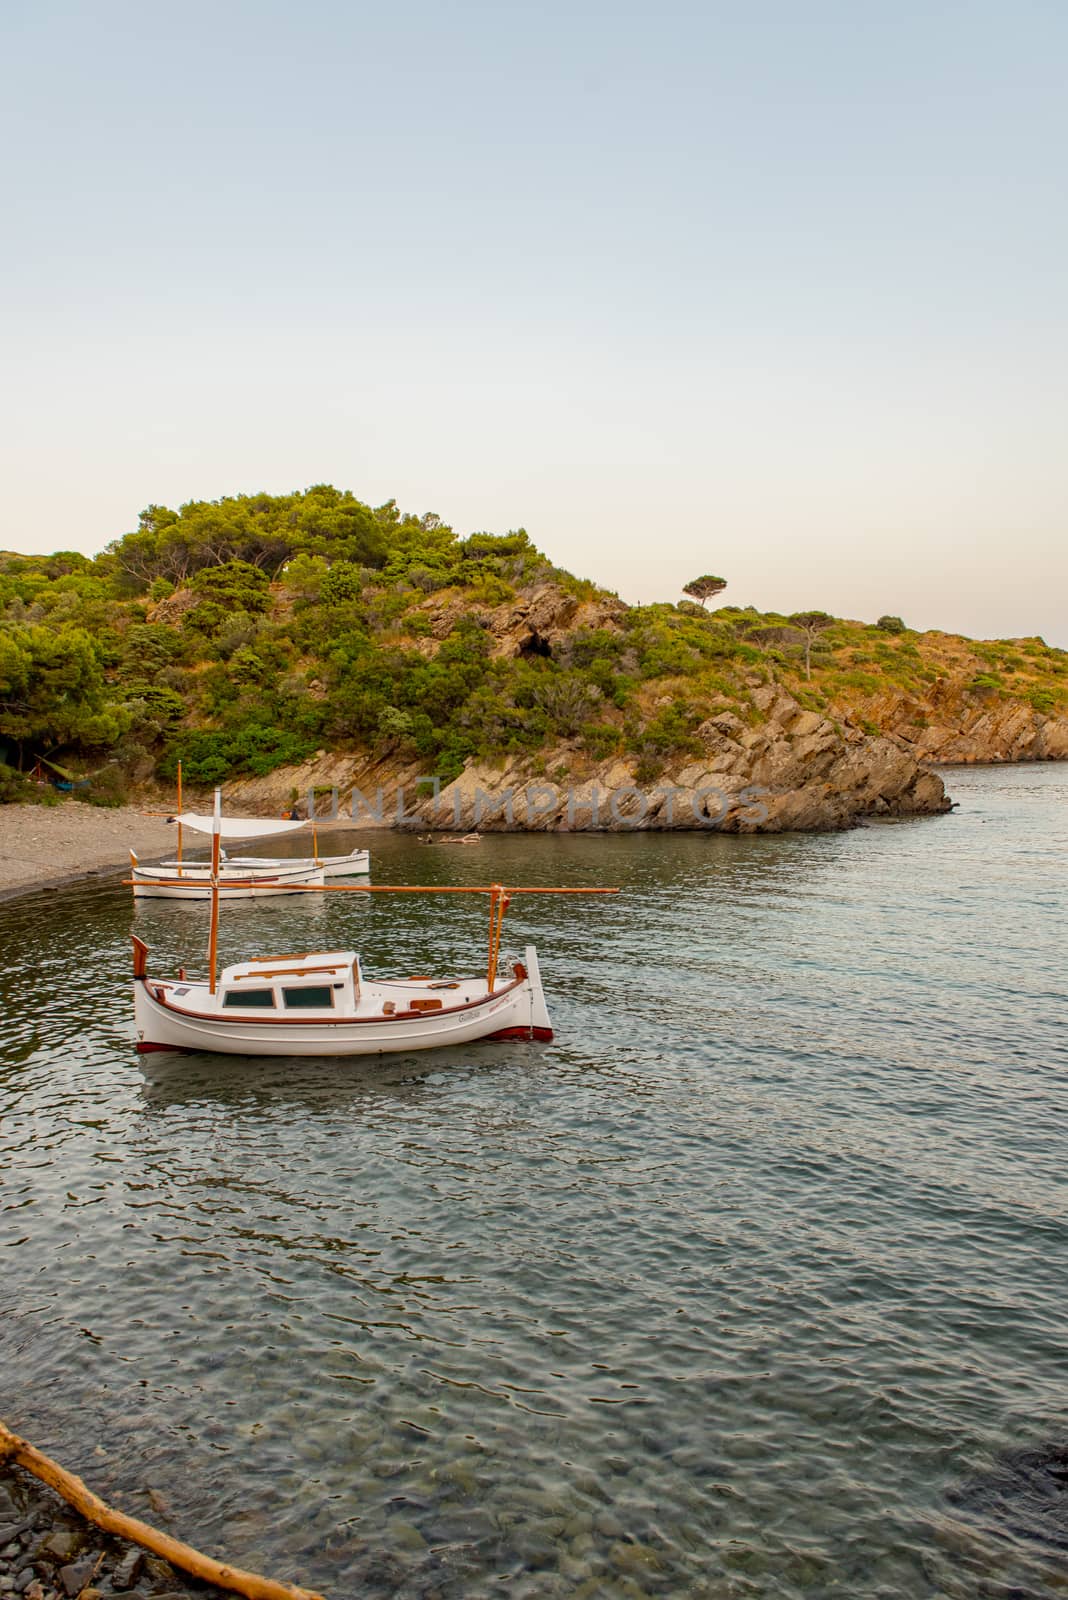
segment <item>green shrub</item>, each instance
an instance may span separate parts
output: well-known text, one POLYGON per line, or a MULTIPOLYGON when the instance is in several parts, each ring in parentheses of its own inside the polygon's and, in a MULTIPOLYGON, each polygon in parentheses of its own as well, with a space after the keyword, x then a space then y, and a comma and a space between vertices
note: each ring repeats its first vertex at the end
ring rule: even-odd
POLYGON ((187 734, 173 744, 159 765, 160 776, 174 778, 178 760, 182 760, 183 774, 193 784, 211 785, 219 783, 233 772, 247 772, 264 777, 280 766, 304 761, 316 748, 314 741, 289 730, 252 723, 235 730, 201 730, 187 734))
POLYGON ((647 787, 655 783, 662 773, 665 765, 665 759, 663 754, 650 750, 642 753, 636 762, 634 768, 635 783, 640 787, 647 787))
POLYGON ((243 686, 259 683, 263 681, 267 675, 267 668, 260 655, 246 646, 239 649, 234 653, 229 663, 229 669, 234 681, 243 686))
POLYGON ((126 688, 126 706, 132 717, 131 727, 137 728, 147 723, 154 723, 161 729, 173 727, 183 718, 186 709, 184 699, 172 689, 158 683, 134 683, 126 688))
POLYGON ((27 777, 8 765, 0 763, 0 804, 15 803, 27 803, 38 799, 40 792, 35 784, 27 777))
POLYGON ((581 739, 583 746, 593 759, 600 761, 608 759, 619 752, 622 742, 622 733, 620 728, 610 723, 600 722, 588 722, 581 728, 581 739))
POLYGON ((478 578, 470 587, 468 592, 472 603, 493 607, 506 603, 516 598, 516 590, 501 578, 493 574, 487 574, 478 578))
POLYGON ((685 702, 676 702, 659 709, 640 731, 639 750, 642 755, 664 757, 679 753, 699 753, 700 745, 694 734, 702 719, 701 711, 685 702))
POLYGON ((334 562, 319 580, 319 591, 322 602, 327 605, 335 605, 360 598, 365 586, 363 574, 361 568, 347 561, 334 562))
POLYGON ((184 643, 180 634, 171 627, 163 624, 134 624, 127 630, 121 652, 122 674, 136 681, 143 680, 148 674, 159 672, 179 660, 184 652, 184 643))
POLYGON ((214 602, 231 611, 238 609, 251 613, 261 613, 267 609, 269 602, 269 581, 266 574, 257 567, 242 561, 231 561, 198 571, 190 581, 189 588, 197 594, 204 596, 206 602, 214 602))

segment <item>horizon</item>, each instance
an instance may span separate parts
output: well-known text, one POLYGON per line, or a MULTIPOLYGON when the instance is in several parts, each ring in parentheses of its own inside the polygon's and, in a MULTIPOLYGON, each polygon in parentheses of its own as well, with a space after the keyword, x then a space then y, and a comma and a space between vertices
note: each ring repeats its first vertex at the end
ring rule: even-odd
POLYGON ((398 14, 318 0, 298 14, 274 3, 151 14, 120 0, 91 15, 69 0, 50 0, 4 18, 4 132, 21 157, 6 186, 12 248, 1 267, 8 315, 0 545, 30 555, 75 548, 91 556, 135 526, 140 508, 325 481, 420 514, 433 509, 462 534, 524 527, 550 560, 639 604, 674 599, 698 572, 721 571, 740 602, 787 614, 817 606, 852 619, 898 613, 910 627, 982 638, 1039 637, 1068 648, 1068 469, 1061 436, 1067 347, 1062 284, 1068 221, 1056 203, 1068 117, 1060 83, 1068 14, 1037 5, 1009 10, 990 1, 934 14, 915 1, 859 14, 841 0, 819 0, 801 16, 782 0, 742 17, 729 8, 546 6, 534 17, 465 4, 446 14, 420 0, 398 14))

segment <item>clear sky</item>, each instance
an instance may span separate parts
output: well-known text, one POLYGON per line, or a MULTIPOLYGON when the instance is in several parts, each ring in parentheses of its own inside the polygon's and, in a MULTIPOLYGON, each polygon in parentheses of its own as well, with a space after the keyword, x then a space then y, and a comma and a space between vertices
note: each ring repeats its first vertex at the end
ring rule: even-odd
POLYGON ((0 12, 0 133, 3 143, 0 548, 96 550, 134 525, 143 505, 331 481, 369 501, 437 512, 463 532, 524 526, 553 559, 634 599, 675 598, 686 579, 709 570, 730 579, 724 601, 788 610, 811 606, 999 637, 1036 632, 1068 646, 1066 62, 1068 7, 1062 0, 767 0, 506 4, 245 0, 6 0, 0 12))

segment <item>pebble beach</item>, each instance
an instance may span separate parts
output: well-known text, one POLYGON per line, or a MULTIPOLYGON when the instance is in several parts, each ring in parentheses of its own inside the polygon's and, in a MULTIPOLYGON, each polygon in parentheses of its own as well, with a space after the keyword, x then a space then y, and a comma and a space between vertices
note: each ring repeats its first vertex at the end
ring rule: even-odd
POLYGON ((104 1596, 123 1595, 129 1600, 147 1600, 151 1596, 168 1596, 173 1600, 196 1595, 202 1600, 224 1600, 227 1592, 189 1578, 162 1560, 125 1541, 104 1533, 79 1515, 54 1492, 21 1469, 5 1466, 0 1467, 0 1595, 20 1597, 24 1600, 104 1600, 104 1596))
POLYGON ((161 815, 151 815, 133 807, 103 808, 68 799, 55 805, 15 804, 0 806, 0 900, 36 890, 57 887, 81 878, 125 870, 131 848, 144 860, 153 860, 175 850, 177 829, 161 815))

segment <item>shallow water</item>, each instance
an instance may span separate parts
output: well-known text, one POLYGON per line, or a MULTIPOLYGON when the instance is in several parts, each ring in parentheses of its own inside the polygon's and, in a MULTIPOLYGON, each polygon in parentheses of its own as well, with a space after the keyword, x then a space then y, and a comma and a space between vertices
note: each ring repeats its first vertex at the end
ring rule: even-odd
MULTIPOLYGON (((506 1042, 373 1064, 134 1055, 127 972, 130 921, 151 946, 153 971, 203 964, 204 912, 161 902, 131 911, 127 890, 105 883, 0 906, 0 1345, 6 1422, 85 1476, 100 1493, 233 1561, 345 1596, 1046 1596, 1068 1593, 1068 1529, 1055 1466, 1067 1438, 1068 1169, 1066 1016, 1068 772, 1049 766, 954 772, 952 816, 822 837, 643 836, 488 839, 476 849, 429 849, 399 836, 370 839, 380 881, 621 883, 619 900, 514 902, 504 943, 537 942, 557 1037, 552 1045, 506 1042)), ((483 947, 482 904, 336 896, 226 908, 221 954, 354 944, 371 973, 477 968, 483 947)))

